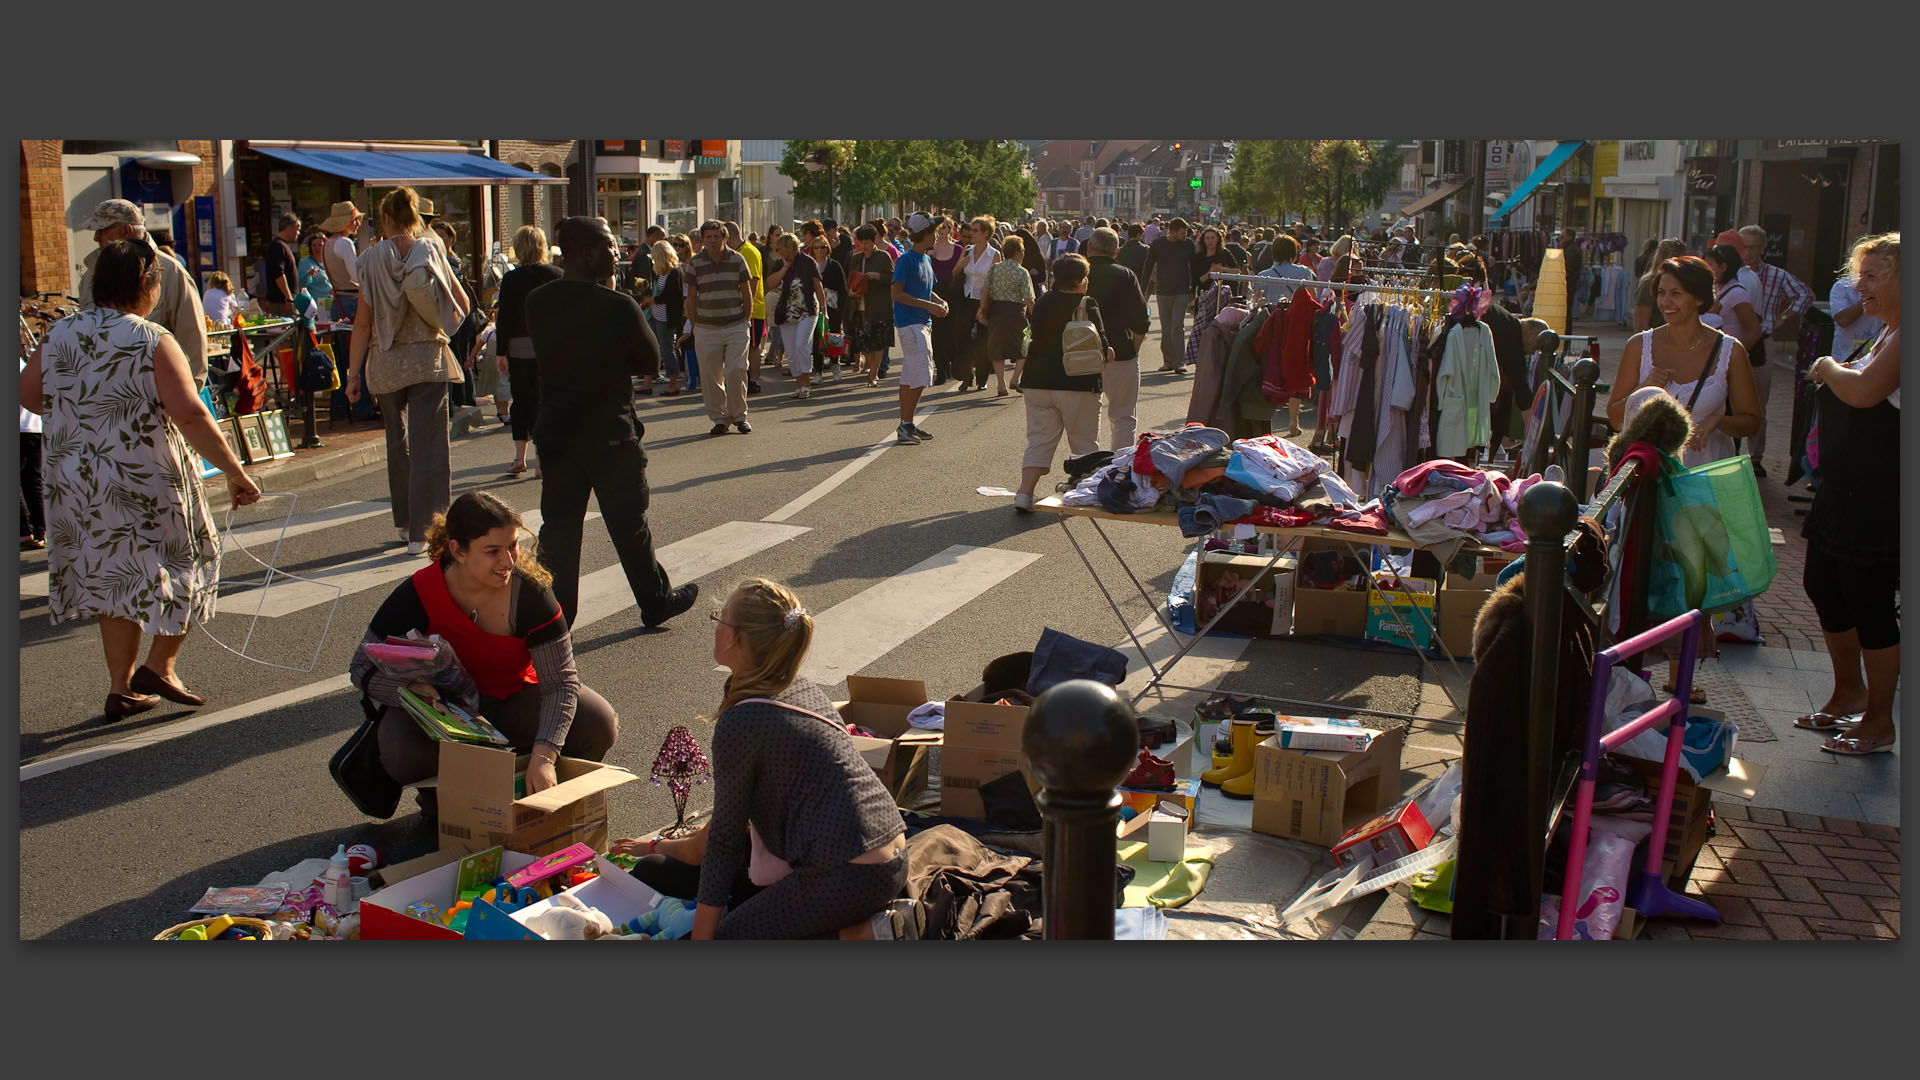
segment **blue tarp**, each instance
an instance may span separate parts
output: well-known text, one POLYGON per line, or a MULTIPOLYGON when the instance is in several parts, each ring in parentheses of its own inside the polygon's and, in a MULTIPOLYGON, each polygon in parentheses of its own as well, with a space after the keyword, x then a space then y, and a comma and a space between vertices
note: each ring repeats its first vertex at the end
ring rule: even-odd
POLYGON ((1584 144, 1583 140, 1561 141, 1531 174, 1526 178, 1491 216, 1490 222, 1497 222, 1525 202, 1539 185, 1546 181, 1576 153, 1584 144))
POLYGON ((563 178, 546 177, 477 153, 457 152, 295 149, 254 145, 254 151, 282 161, 364 184, 381 186, 420 185, 433 186, 514 183, 566 182, 563 178))

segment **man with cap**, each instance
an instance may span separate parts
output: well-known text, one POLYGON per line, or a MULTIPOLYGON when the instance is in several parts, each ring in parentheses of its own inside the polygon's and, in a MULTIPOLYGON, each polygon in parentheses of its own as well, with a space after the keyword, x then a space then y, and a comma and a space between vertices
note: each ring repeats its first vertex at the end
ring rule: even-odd
POLYGON ((901 229, 910 243, 893 268, 891 291, 894 325, 903 355, 899 387, 900 419, 895 436, 899 444, 913 445, 933 438, 914 423, 916 408, 925 388, 932 384, 932 319, 948 315, 948 304, 934 293, 934 274, 929 254, 937 233, 937 220, 923 212, 914 212, 901 229))
MULTIPOLYGON (((82 229, 92 229, 99 249, 122 239, 135 239, 146 243, 160 255, 161 290, 158 302, 146 319, 168 330, 184 350, 197 388, 207 384, 207 331, 200 291, 185 266, 159 249, 147 234, 140 209, 125 199, 108 199, 99 205, 82 229)), ((83 310, 93 308, 93 275, 99 252, 98 248, 87 256, 78 299, 83 310)))
POLYGON ((333 314, 337 317, 350 320, 357 310, 360 283, 357 271, 357 250, 352 236, 364 216, 351 200, 332 203, 328 217, 317 227, 327 238, 322 249, 324 268, 331 283, 334 297, 333 314))

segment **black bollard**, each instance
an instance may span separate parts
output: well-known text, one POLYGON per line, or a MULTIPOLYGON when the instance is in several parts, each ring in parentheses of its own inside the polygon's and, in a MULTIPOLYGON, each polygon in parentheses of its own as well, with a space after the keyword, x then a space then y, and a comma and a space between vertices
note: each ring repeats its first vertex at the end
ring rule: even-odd
POLYGON ((1544 867, 1545 827, 1549 812, 1558 669, 1561 659, 1560 628, 1565 599, 1565 541, 1577 522, 1578 504, 1566 486, 1544 481, 1530 487, 1520 501, 1518 518, 1529 539, 1525 557, 1525 604, 1530 630, 1529 705, 1525 717, 1494 714, 1477 717, 1467 733, 1462 765, 1461 828, 1455 878, 1452 938, 1534 940, 1544 867))
POLYGON ((1035 700, 1023 729, 1022 748, 1041 790, 1037 801, 1044 818, 1043 921, 1046 940, 1112 939, 1114 931, 1115 837, 1121 801, 1115 790, 1136 762, 1139 745, 1138 723, 1130 706, 1110 686, 1089 680, 1070 680, 1048 689, 1035 700))
POLYGON ((1592 493, 1589 489, 1589 455, 1592 443, 1593 423, 1591 415, 1600 368, 1596 360, 1583 356, 1572 364, 1569 372, 1575 393, 1571 414, 1573 426, 1570 435, 1566 473, 1572 496, 1578 504, 1586 504, 1592 493))

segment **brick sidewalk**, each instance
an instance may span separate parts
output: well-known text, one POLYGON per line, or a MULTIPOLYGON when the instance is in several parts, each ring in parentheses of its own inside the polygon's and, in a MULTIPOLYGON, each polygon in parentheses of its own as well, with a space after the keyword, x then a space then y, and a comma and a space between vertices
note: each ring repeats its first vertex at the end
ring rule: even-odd
POLYGON ((1641 936, 1657 940, 1676 939, 1840 940, 1897 939, 1900 935, 1899 829, 1887 826, 1718 802, 1714 803, 1716 833, 1701 852, 1689 883, 1688 895, 1712 903, 1723 917, 1720 923, 1694 919, 1651 919, 1641 936))

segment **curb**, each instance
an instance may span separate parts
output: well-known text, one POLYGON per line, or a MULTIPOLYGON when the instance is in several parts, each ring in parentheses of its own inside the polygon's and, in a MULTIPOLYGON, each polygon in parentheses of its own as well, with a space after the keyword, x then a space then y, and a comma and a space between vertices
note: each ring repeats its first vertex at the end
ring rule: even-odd
MULTIPOLYGON (((385 461, 385 438, 380 437, 340 450, 306 454, 271 468, 255 470, 249 473, 263 490, 292 490, 385 461)), ((205 489, 208 506, 217 511, 227 510, 229 502, 224 483, 209 483, 205 489)))

